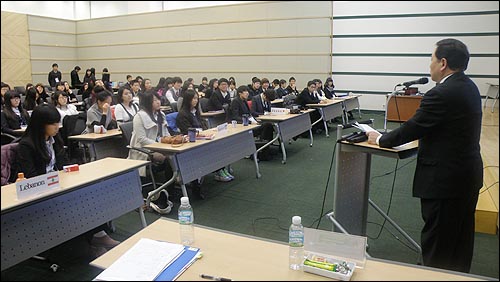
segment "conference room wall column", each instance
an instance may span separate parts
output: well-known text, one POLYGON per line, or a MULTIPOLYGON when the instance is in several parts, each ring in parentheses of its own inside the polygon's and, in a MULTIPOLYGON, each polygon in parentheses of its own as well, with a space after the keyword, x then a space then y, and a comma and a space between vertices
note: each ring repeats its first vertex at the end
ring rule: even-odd
POLYGON ((30 54, 28 30, 28 23, 26 15, 1 11, 1 40, 2 44, 1 51, 1 81, 10 85, 13 90, 13 86, 24 86, 29 82, 31 82, 31 75, 30 54))
POLYGON ((126 74, 137 75, 150 78, 155 85, 160 77, 179 75, 183 78, 193 77, 196 83, 200 83, 202 77, 215 78, 234 76, 238 85, 250 83, 253 76, 266 77, 270 79, 296 77, 299 88, 305 87, 308 80, 315 78, 325 79, 331 72, 330 62, 331 38, 331 18, 332 2, 286 1, 288 2, 264 2, 213 7, 197 8, 83 20, 76 22, 77 56, 82 69, 93 66, 98 74, 105 66, 110 70, 112 81, 125 81, 126 74))
MULTIPOLYGON (((388 2, 378 1, 333 1, 333 34, 332 72, 337 91, 352 92, 364 94, 360 103, 364 109, 384 110, 385 94, 391 92, 394 86, 402 82, 429 76, 429 63, 436 42, 445 38, 455 38, 464 42, 469 48, 471 59, 466 73, 476 82, 482 95, 486 95, 487 87, 486 82, 499 83, 499 1, 421 1, 392 1, 388 2)), ((425 85, 418 85, 420 91, 425 92, 436 84, 431 81, 425 85)))

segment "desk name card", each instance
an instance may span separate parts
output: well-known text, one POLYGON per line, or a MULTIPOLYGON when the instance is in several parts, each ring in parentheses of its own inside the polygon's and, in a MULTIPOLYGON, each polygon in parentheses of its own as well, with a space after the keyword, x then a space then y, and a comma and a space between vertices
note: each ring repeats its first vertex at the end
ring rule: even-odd
POLYGON ((271 107, 271 114, 274 115, 286 115, 290 113, 290 110, 286 108, 271 107))
POLYGON ((217 126, 217 132, 220 133, 224 134, 227 133, 228 124, 227 122, 222 124, 221 124, 217 126))
POLYGON ((46 192, 52 190, 59 189, 59 179, 58 172, 56 171, 42 175, 23 180, 15 183, 16 185, 16 194, 18 200, 23 200, 46 192))

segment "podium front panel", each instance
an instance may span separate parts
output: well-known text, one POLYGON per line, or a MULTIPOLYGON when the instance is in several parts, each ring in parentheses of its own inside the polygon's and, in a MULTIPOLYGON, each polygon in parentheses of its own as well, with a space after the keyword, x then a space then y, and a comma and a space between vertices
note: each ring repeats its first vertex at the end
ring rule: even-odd
POLYGON ((337 171, 338 169, 337 180, 337 188, 334 207, 335 207, 334 214, 336 219, 347 231, 350 234, 365 236, 366 228, 368 206, 369 186, 371 156, 369 153, 351 152, 346 152, 342 150, 343 144, 337 144, 340 146, 338 154, 337 171))

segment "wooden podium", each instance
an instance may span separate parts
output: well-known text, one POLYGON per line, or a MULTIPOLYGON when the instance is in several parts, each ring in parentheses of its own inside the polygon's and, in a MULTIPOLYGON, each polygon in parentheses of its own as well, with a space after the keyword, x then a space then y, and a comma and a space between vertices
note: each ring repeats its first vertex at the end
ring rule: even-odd
POLYGON ((418 108, 419 108, 422 96, 418 95, 407 95, 409 96, 401 95, 393 95, 389 100, 387 106, 387 120, 389 121, 404 122, 410 119, 415 113, 418 108))

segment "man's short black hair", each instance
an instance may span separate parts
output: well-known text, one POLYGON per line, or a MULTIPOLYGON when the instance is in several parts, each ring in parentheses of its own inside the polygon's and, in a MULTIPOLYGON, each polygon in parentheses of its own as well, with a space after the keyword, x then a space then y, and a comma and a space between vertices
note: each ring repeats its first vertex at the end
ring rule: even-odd
POLYGON ((52 64, 52 67, 58 67, 58 65, 59 64, 56 63, 52 64))
POLYGON ((237 88, 237 92, 238 94, 242 93, 246 91, 249 92, 249 88, 245 85, 242 85, 237 88))
POLYGON ((438 41, 436 44, 437 47, 435 51, 435 55, 439 60, 443 58, 447 59, 448 66, 451 70, 456 71, 464 71, 467 69, 470 56, 469 52, 466 45, 460 41, 452 38, 449 38, 438 41))

